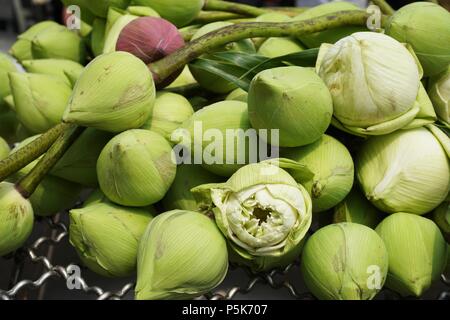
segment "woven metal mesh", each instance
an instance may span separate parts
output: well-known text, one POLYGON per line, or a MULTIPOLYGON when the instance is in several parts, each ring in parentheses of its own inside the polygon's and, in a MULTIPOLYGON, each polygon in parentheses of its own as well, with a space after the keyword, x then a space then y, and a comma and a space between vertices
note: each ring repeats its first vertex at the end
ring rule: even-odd
MULTIPOLYGON (((52 218, 45 218, 35 223, 47 226, 45 235, 40 234, 32 244, 19 250, 14 254, 0 261, 0 265, 5 262, 12 263, 11 277, 8 288, 0 288, 0 299, 7 300, 28 298, 27 293, 42 290, 48 281, 53 280, 67 283, 68 278, 74 276, 69 272, 75 264, 57 265, 51 262, 52 251, 63 249, 61 245, 68 242, 68 232, 66 223, 61 222, 57 216, 52 218), (26 279, 22 278, 21 272, 25 267, 43 270, 35 279, 26 279), (40 254, 44 250, 46 254, 40 254)), ((283 289, 288 292, 290 297, 294 299, 306 300, 315 299, 310 293, 301 291, 290 278, 289 273, 299 273, 297 262, 281 270, 276 270, 266 273, 256 274, 244 269, 247 276, 243 282, 205 295, 197 299, 221 300, 238 299, 260 290, 261 285, 271 289, 274 293, 266 297, 273 299, 279 291, 283 289)), ((132 296, 134 283, 128 283, 119 286, 114 290, 105 290, 93 283, 89 283, 79 275, 76 279, 80 286, 80 291, 85 294, 85 298, 103 300, 116 300, 132 296)), ((429 299, 450 300, 450 278, 442 275, 438 293, 429 299)), ((378 295, 378 299, 399 299, 399 295, 385 289, 378 295)), ((231 266, 231 270, 237 270, 236 266, 231 266)))

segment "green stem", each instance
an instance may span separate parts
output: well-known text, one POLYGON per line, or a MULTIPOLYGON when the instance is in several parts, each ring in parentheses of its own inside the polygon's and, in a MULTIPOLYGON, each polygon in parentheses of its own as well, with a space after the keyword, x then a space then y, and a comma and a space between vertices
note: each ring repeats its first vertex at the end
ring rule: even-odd
POLYGON ((372 3, 376 5, 381 9, 382 13, 386 14, 387 15, 391 15, 395 13, 395 10, 384 0, 371 0, 372 3))
POLYGON ((197 17, 192 23, 193 24, 202 24, 202 25, 214 22, 221 21, 225 21, 235 19, 245 18, 247 16, 228 12, 214 11, 201 11, 199 15, 197 17))
POLYGON ((160 83, 175 71, 202 55, 228 43, 237 41, 248 38, 265 37, 297 37, 306 34, 313 33, 342 26, 356 25, 361 26, 365 25, 368 18, 368 14, 361 11, 342 11, 337 13, 322 16, 318 18, 308 20, 291 22, 277 23, 244 23, 222 28, 215 32, 210 33, 191 42, 181 49, 174 53, 148 65, 153 74, 156 83, 160 83))
POLYGON ((189 42, 197 31, 200 29, 201 25, 197 24, 196 25, 192 25, 179 29, 179 31, 182 36, 184 40, 184 41, 189 42))
POLYGON ((208 11, 222 11, 227 12, 234 13, 247 16, 253 16, 255 17, 271 11, 263 9, 248 5, 219 0, 206 0, 203 10, 208 11))
POLYGON ((16 188, 25 198, 29 198, 33 193, 42 180, 64 154, 66 151, 85 129, 84 127, 77 127, 74 125, 70 125, 59 137, 32 170, 23 178, 16 183, 16 188))
POLYGON ((10 155, 5 159, 0 162, 0 181, 3 181, 11 175, 24 167, 39 157, 48 150, 51 146, 57 139, 69 126, 68 124, 59 124, 48 131, 35 140, 31 143, 25 147, 18 150, 10 155))

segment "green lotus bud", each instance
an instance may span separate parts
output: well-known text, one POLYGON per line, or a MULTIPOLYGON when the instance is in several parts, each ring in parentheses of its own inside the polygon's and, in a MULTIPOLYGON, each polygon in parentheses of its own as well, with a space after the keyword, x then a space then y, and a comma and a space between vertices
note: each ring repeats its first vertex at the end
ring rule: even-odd
POLYGON ((439 227, 448 243, 450 243, 450 201, 444 201, 439 207, 434 210, 433 214, 433 218, 435 222, 439 227))
POLYGON ((182 27, 187 25, 197 17, 204 5, 205 0, 132 0, 132 3, 142 6, 150 7, 157 11, 161 17, 173 23, 178 27, 182 27))
MULTIPOLYGON (((189 67, 192 74, 197 82, 204 88, 215 93, 225 94, 237 88, 234 84, 214 74, 199 68, 190 63, 189 67)), ((237 51, 251 53, 255 53, 255 48, 252 41, 250 39, 247 39, 227 44, 225 47, 215 49, 214 51, 237 51)), ((209 33, 225 27, 233 25, 231 22, 226 22, 221 21, 210 23, 202 27, 196 32, 192 38, 194 40, 203 36, 209 33)), ((214 58, 208 55, 204 55, 201 57, 214 60, 214 58)))
MULTIPOLYGON (((191 143, 190 149, 193 156, 198 149, 203 150, 202 155, 202 166, 209 171, 217 175, 229 177, 240 168, 247 163, 249 163, 250 149, 254 145, 257 138, 255 133, 253 142, 250 138, 248 144, 244 134, 251 126, 248 117, 248 109, 245 103, 238 101, 222 101, 203 108, 197 112, 183 124, 181 128, 187 130, 190 136, 187 142, 191 143), (217 134, 221 132, 216 141, 217 145, 208 140, 203 138, 202 132, 206 132, 213 129, 217 134), (227 147, 233 142, 234 149, 227 147), (227 131, 232 133, 227 135, 227 131), (201 127, 201 131, 197 128, 201 127)), ((177 141, 172 138, 172 141, 189 147, 186 141, 177 141)))
POLYGON ((95 56, 100 56, 103 52, 106 34, 106 19, 96 18, 93 23, 93 29, 91 35, 91 49, 95 56))
POLYGON ((44 21, 36 24, 31 27, 23 33, 18 36, 18 40, 14 43, 10 50, 11 55, 17 59, 18 61, 29 60, 33 59, 32 49, 31 48, 32 44, 31 43, 35 36, 41 32, 48 29, 49 30, 60 29, 60 25, 53 21, 44 21))
POLYGON ((6 103, 4 100, 10 93, 10 89, 8 76, 8 72, 13 72, 18 71, 13 61, 7 55, 0 52, 0 113, 8 111, 7 108, 6 103))
POLYGON ((446 153, 440 142, 431 132, 424 128, 408 130, 403 130, 384 136, 374 137, 365 142, 357 156, 356 161, 357 177, 367 198, 382 211, 390 213, 401 212, 407 212, 421 215, 431 211, 444 201, 450 190, 450 164, 446 153))
MULTIPOLYGON (((291 159, 300 163, 306 166, 315 174, 312 180, 303 184, 310 193, 312 200, 313 208, 313 212, 322 212, 332 208, 342 201, 350 191, 353 185, 354 177, 354 166, 352 158, 346 147, 337 140, 332 137, 324 134, 319 140, 310 145, 298 148, 291 148, 281 151, 283 157, 291 159)), ((291 175, 297 180, 295 172, 291 175)))
POLYGON ((190 190, 198 186, 210 183, 218 183, 223 181, 223 178, 213 174, 203 168, 199 165, 190 164, 182 164, 177 167, 177 173, 175 179, 166 195, 162 201, 165 210, 172 210, 177 209, 194 211, 198 211, 198 206, 194 196, 190 190))
POLYGON ((403 128, 404 130, 418 128, 422 127, 426 125, 435 123, 437 119, 438 119, 432 103, 422 82, 419 82, 419 90, 418 95, 416 99, 415 105, 419 108, 416 118, 403 128))
POLYGON ((184 122, 194 114, 194 110, 188 100, 181 95, 168 92, 157 93, 152 114, 150 116, 141 128, 153 131, 158 133, 169 140, 173 131, 180 127, 184 122))
POLYGON ((6 182, 1 182, 0 187, 0 256, 3 256, 21 247, 28 238, 31 233, 33 226, 34 218, 32 205, 16 190, 13 184, 6 182))
POLYGON ((240 88, 238 88, 234 90, 226 97, 226 101, 227 100, 239 101, 247 103, 248 97, 248 93, 242 89, 240 88))
POLYGON ((97 171, 99 182, 101 189, 110 200, 121 205, 132 206, 145 206, 153 204, 162 199, 170 187, 176 175, 176 165, 174 153, 169 143, 160 135, 151 131, 135 129, 127 131, 120 134, 113 138, 105 147, 101 153, 97 165, 97 171))
POLYGON ((162 214, 153 219, 146 230, 140 241, 138 253, 138 270, 136 290, 136 299, 141 300, 174 299, 185 299, 197 297, 217 287, 225 278, 228 268, 228 259, 226 242, 214 222, 206 216, 192 211, 174 210, 162 214))
POLYGON ((383 240, 386 246, 389 256, 389 269, 386 284, 387 287, 405 296, 412 295, 419 297, 430 287, 433 282, 439 278, 446 265, 447 253, 447 245, 439 229, 433 221, 416 215, 405 213, 396 213, 384 219, 376 229, 377 232, 383 240))
POLYGON ((54 176, 89 187, 94 187, 98 186, 98 181, 96 168, 97 162, 101 152, 105 146, 114 136, 110 133, 90 128, 87 128, 71 146, 53 168, 50 173, 54 176))
POLYGON ((314 233, 307 241, 301 257, 301 271, 308 289, 318 298, 322 300, 372 300, 383 286, 388 272, 388 252, 380 236, 373 230, 365 226, 354 223, 340 223, 327 226, 314 233))
POLYGON ((450 65, 447 70, 447 71, 438 76, 433 80, 429 89, 429 94, 432 101, 437 114, 438 114, 440 120, 445 124, 450 127, 450 65))
POLYGON ((155 96, 155 86, 151 74, 146 66, 141 60, 126 52, 115 52, 97 57, 88 65, 76 84, 63 118, 67 122, 111 132, 118 132, 141 127, 152 112, 155 96))
POLYGON ((57 124, 61 122, 61 119, 70 97, 72 90, 63 78, 52 75, 24 73, 9 73, 11 91, 14 97, 15 111, 20 122, 32 133, 43 133, 57 124))
POLYGON ((44 59, 51 58, 72 60, 83 64, 86 58, 85 46, 82 38, 76 33, 63 26, 59 26, 59 28, 47 28, 40 32, 32 39, 31 50, 33 59, 44 59))
POLYGON ((422 65, 426 76, 434 75, 445 70, 450 63, 450 13, 444 8, 436 4, 430 3, 412 3, 401 8, 391 17, 386 27, 386 33, 401 42, 407 43, 412 46, 422 65))
POLYGON ((130 1, 131 0, 98 0, 94 1, 85 1, 85 2, 84 6, 89 10, 95 15, 103 18, 107 16, 108 10, 111 6, 112 7, 120 9, 124 9, 129 5, 130 1))
POLYGON ((10 152, 10 148, 7 142, 0 136, 0 160, 2 160, 8 156, 10 152))
POLYGON ((333 223, 337 223, 346 222, 362 224, 373 229, 380 223, 384 215, 376 209, 366 198, 362 192, 355 186, 345 199, 345 200, 338 204, 334 209, 333 223))
MULTIPOLYGON (((63 78, 67 78, 67 74, 74 74, 77 79, 80 76, 84 69, 84 67, 80 64, 71 60, 55 59, 41 59, 37 60, 26 60, 21 63, 28 73, 36 73, 52 75, 59 76, 63 78)), ((68 84, 70 81, 68 78, 68 84)))
POLYGON ((133 15, 144 17, 145 16, 160 17, 160 16, 157 11, 156 11, 150 7, 144 6, 129 6, 126 10, 128 11, 127 12, 133 15))
POLYGON ((357 134, 374 135, 386 134, 406 126, 414 119, 419 111, 419 107, 415 103, 418 94, 421 75, 421 69, 413 54, 403 45, 394 39, 380 33, 368 32, 360 32, 344 38, 332 46, 322 45, 316 67, 318 73, 330 90, 333 99, 334 111, 334 121, 346 130, 357 134))
POLYGON ((165 88, 174 88, 188 85, 197 83, 196 82, 190 71, 188 66, 185 66, 182 72, 177 78, 177 79, 168 86, 165 88))
MULTIPOLYGON (((287 265, 297 258, 302 248, 302 241, 311 225, 312 211, 311 199, 305 188, 299 184, 284 170, 277 165, 267 162, 247 165, 238 170, 226 183, 216 184, 207 184, 191 189, 197 200, 199 207, 214 215, 217 224, 222 233, 228 240, 230 251, 230 258, 237 263, 249 266, 256 271, 263 271, 287 265)), ((288 162, 291 168, 305 170, 304 166, 294 162, 288 162)), ((289 160, 279 160, 285 162, 289 160)))
POLYGON ((317 74, 309 68, 291 66, 271 69, 260 72, 251 82, 249 91, 248 104, 250 121, 254 129, 279 129, 279 141, 268 141, 272 144, 287 147, 295 147, 310 144, 318 140, 330 125, 333 109, 332 99, 329 90, 317 74))
POLYGON ((103 53, 110 53, 116 51, 116 45, 120 35, 121 31, 132 21, 138 18, 138 16, 127 14, 120 16, 114 23, 111 28, 106 35, 104 44, 103 53))
MULTIPOLYGON (((318 47, 323 43, 329 43, 333 44, 339 40, 356 32, 365 30, 367 29, 360 26, 345 26, 326 30, 321 32, 304 35, 298 38, 309 48, 314 48, 318 47)), ((344 1, 335 1, 319 5, 305 11, 290 20, 293 21, 303 21, 334 13, 341 11, 362 11, 362 9, 353 3, 344 1)))
POLYGON ((301 45, 294 40, 290 38, 269 38, 265 40, 259 48, 257 54, 270 58, 274 58, 302 51, 305 49, 301 45))
POLYGON ((123 277, 133 275, 136 271, 136 265, 139 240, 153 217, 146 209, 130 208, 118 206, 111 203, 97 203, 83 208, 70 211, 70 227, 69 232, 70 238, 70 242, 77 252, 81 260, 88 268, 97 273, 104 276, 115 277, 123 277))

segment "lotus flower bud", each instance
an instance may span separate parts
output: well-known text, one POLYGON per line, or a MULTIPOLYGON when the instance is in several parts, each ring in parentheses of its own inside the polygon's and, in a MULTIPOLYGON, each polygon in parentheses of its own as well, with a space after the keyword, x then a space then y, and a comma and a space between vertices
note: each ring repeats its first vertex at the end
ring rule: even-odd
POLYGON ((130 208, 118 206, 110 203, 98 203, 83 208, 70 211, 70 242, 77 252, 81 260, 88 268, 97 273, 104 276, 115 277, 123 277, 133 275, 136 271, 136 265, 139 240, 153 217, 146 209, 130 208))
POLYGON ((43 133, 57 124, 61 122, 62 116, 69 100, 72 90, 65 79, 54 75, 23 73, 9 73, 11 91, 14 97, 15 111, 20 122, 32 133, 43 133))
MULTIPOLYGON (((71 60, 55 59, 41 59, 37 60, 26 60, 22 62, 23 67, 25 68, 27 72, 32 73, 45 74, 59 76, 63 78, 67 78, 67 74, 74 74, 77 79, 80 76, 84 69, 84 67, 78 63, 71 60)), ((66 80, 70 83, 69 79, 66 80)))
MULTIPOLYGON (((171 54, 184 46, 185 42, 181 34, 176 27, 169 22, 161 18, 151 17, 141 17, 129 22, 121 31, 116 44, 116 50, 128 52, 136 56, 142 60, 147 64, 160 59, 171 54)), ((166 79, 159 87, 164 87, 172 82, 182 72, 182 68, 166 79)))
POLYGON ((374 229, 381 221, 383 217, 383 213, 382 213, 368 201, 362 192, 355 186, 353 189, 345 199, 334 208, 334 212, 333 221, 335 223, 347 222, 361 224, 374 229))
MULTIPOLYGON (((214 74, 199 68, 190 63, 189 67, 192 74, 198 83, 204 88, 214 93, 218 93, 223 94, 228 93, 237 88, 234 84, 214 74)), ((226 47, 218 48, 214 51, 237 51, 251 53, 255 53, 255 48, 252 41, 250 39, 247 39, 227 44, 226 47)), ((192 38, 193 41, 209 33, 225 27, 233 25, 231 22, 224 22, 221 21, 210 23, 202 27, 196 32, 192 38)), ((204 54, 202 57, 215 60, 214 58, 204 54)))
POLYGON ((127 24, 122 30, 116 44, 116 50, 129 52, 141 59, 147 64, 160 59, 174 52, 184 46, 184 40, 177 28, 172 24, 164 19, 153 17, 140 17, 127 24))
POLYGON ((97 57, 88 65, 76 84, 63 118, 65 122, 72 123, 111 132, 118 132, 141 127, 152 112, 155 96, 155 87, 151 74, 143 62, 129 53, 121 52, 115 52, 97 57))
POLYGON ((106 28, 106 19, 96 18, 93 22, 93 29, 91 35, 91 37, 90 46, 94 55, 94 56, 98 56, 102 54, 103 52, 105 42, 106 28))
MULTIPOLYGON (((247 165, 238 170, 226 183, 201 185, 192 190, 200 208, 207 213, 214 215, 216 223, 224 236, 228 239, 231 260, 250 267, 256 271, 263 271, 288 265, 298 257, 303 245, 302 241, 311 225, 312 213, 311 199, 306 189, 295 181, 289 173, 277 165, 267 162, 247 165)), ((304 172, 305 167, 295 162, 282 159, 277 162, 289 163, 291 169, 296 168, 304 172)))
MULTIPOLYGON (((328 43, 333 44, 339 40, 356 32, 365 30, 367 29, 360 26, 345 26, 305 35, 298 38, 309 48, 314 48, 318 47, 323 43, 328 43)), ((328 14, 332 14, 341 11, 361 11, 363 10, 354 3, 343 1, 335 1, 323 4, 322 4, 309 9, 301 13, 290 21, 303 21, 319 17, 328 14)))
POLYGON ((323 45, 320 50, 316 70, 330 90, 333 100, 335 122, 346 130, 357 134, 374 135, 386 134, 406 126, 414 119, 419 111, 419 107, 415 103, 419 90, 420 79, 422 75, 420 67, 414 55, 403 45, 394 39, 382 34, 371 32, 359 32, 340 40, 333 46, 323 45))
MULTIPOLYGON (((324 134, 319 140, 314 143, 307 146, 296 148, 289 148, 282 152, 282 156, 298 162, 308 167, 314 174, 314 178, 310 181, 303 184, 310 194, 312 199, 313 208, 313 212, 322 212, 332 208, 342 201, 350 191, 353 185, 354 177, 354 166, 352 158, 346 147, 337 140, 332 137, 324 134)), ((294 171, 292 175, 296 180, 298 179, 294 171)))
POLYGON ((12 60, 7 55, 0 52, 0 113, 8 111, 7 110, 6 102, 4 100, 10 93, 10 89, 8 76, 8 72, 13 72, 18 71, 12 60))
POLYGON ((178 128, 189 118, 194 114, 194 110, 188 100, 181 95, 168 92, 160 92, 162 93, 157 93, 154 107, 152 113, 144 125, 141 129, 146 129, 158 133, 167 139, 170 140, 172 132, 178 128))
POLYGON ((256 129, 279 130, 279 141, 267 141, 273 145, 285 147, 296 147, 310 144, 318 140, 330 125, 333 109, 332 99, 329 90, 320 78, 313 70, 306 68, 291 66, 271 69, 260 72, 252 81, 250 85, 248 100, 249 116, 252 126, 256 129))
POLYGON ((432 101, 437 114, 438 114, 440 120, 445 124, 450 127, 450 65, 447 70, 447 71, 438 76, 433 80, 429 89, 429 94, 432 101))
POLYGON ((33 210, 32 206, 29 201, 22 196, 15 188, 13 184, 6 182, 1 182, 0 185, 0 256, 3 256, 21 247, 28 238, 32 231, 34 219, 33 210))
POLYGON ((226 98, 226 100, 239 101, 247 103, 248 97, 248 93, 242 89, 240 88, 233 90, 226 98))
POLYGON ((63 156, 57 163, 49 173, 54 176, 88 187, 94 187, 98 186, 98 181, 96 168, 97 162, 101 152, 107 143, 113 138, 113 134, 106 132, 90 128, 87 128, 80 136, 70 147, 63 156))
POLYGON ((413 48, 423 67, 426 76, 434 75, 445 70, 450 63, 450 14, 445 8, 433 3, 412 3, 401 8, 391 17, 386 27, 386 33, 401 42, 410 44, 413 48))
POLYGON ((15 57, 19 62, 26 60, 30 60, 33 59, 32 49, 31 48, 32 44, 31 43, 35 36, 41 32, 45 30, 49 29, 55 30, 55 29, 59 30, 61 26, 53 21, 44 21, 36 24, 31 27, 22 34, 18 36, 18 40, 14 43, 10 50, 11 55, 15 57))
POLYGON ((126 14, 117 18, 110 28, 106 30, 106 35, 103 49, 103 53, 110 53, 116 51, 117 42, 122 31, 129 23, 138 18, 139 17, 130 14, 126 14))
POLYGON ((305 49, 301 45, 294 40, 289 38, 270 38, 265 40, 259 48, 257 54, 270 58, 274 58, 302 51, 305 49))
POLYGON ((419 297, 430 287, 432 283, 438 279, 446 266, 447 252, 447 245, 439 229, 433 221, 416 215, 405 213, 396 213, 384 219, 376 229, 377 232, 383 240, 386 246, 389 256, 389 271, 386 283, 387 287, 405 296, 413 295, 419 297))
POLYGON ((190 71, 188 66, 185 66, 183 70, 179 76, 169 85, 168 84, 167 88, 172 88, 184 86, 197 83, 196 82, 196 81, 192 75, 192 73, 190 71))
POLYGON ((86 207, 97 204, 102 203, 111 203, 104 193, 99 189, 95 189, 84 202, 84 207, 86 207))
POLYGON ((226 276, 228 268, 228 258, 226 242, 217 227, 212 220, 202 214, 190 211, 174 210, 162 214, 153 219, 146 230, 140 241, 138 253, 138 270, 136 290, 136 299, 141 300, 174 299, 185 299, 197 297, 217 287, 226 276))
POLYGON ((1 137, 0 138, 0 161, 7 157, 9 155, 10 149, 10 148, 7 142, 1 137))
POLYGON ((160 135, 151 131, 135 129, 127 131, 120 134, 113 138, 105 147, 101 153, 97 165, 97 172, 100 186, 105 195, 112 201, 119 204, 129 206, 145 206, 153 204, 162 199, 170 187, 176 175, 176 165, 174 153, 169 143, 160 135))
POLYGON ((340 223, 327 226, 314 233, 307 241, 301 257, 301 271, 308 289, 318 298, 322 300, 371 300, 383 286, 388 272, 388 252, 383 241, 374 230, 362 225, 354 223, 340 223))
POLYGON ((223 182, 223 178, 213 174, 203 168, 199 165, 191 164, 182 164, 177 167, 177 173, 175 179, 166 195, 162 201, 165 210, 172 210, 177 209, 194 211, 198 211, 198 206, 194 196, 191 192, 191 189, 198 186, 210 183, 216 183, 223 182))
POLYGON ((441 230, 447 242, 450 243, 450 201, 444 201, 439 207, 434 210, 433 214, 433 218, 435 222, 441 230))
POLYGON ((51 58, 72 60, 83 64, 86 58, 85 46, 82 38, 76 33, 61 25, 59 28, 47 28, 37 34, 32 40, 31 50, 33 59, 44 59, 51 58))
MULTIPOLYGON (((248 109, 245 103, 238 101, 222 101, 203 108, 198 111, 183 124, 181 128, 189 133, 189 137, 188 142, 192 145, 185 145, 186 141, 172 141, 190 148, 192 156, 197 148, 203 150, 202 166, 209 171, 219 176, 229 177, 235 172, 249 161, 251 147, 256 143, 257 138, 255 133, 254 140, 247 143, 247 139, 238 132, 245 133, 251 126, 248 117, 248 109), (200 125, 202 132, 206 132, 211 129, 220 134, 217 138, 217 145, 199 135, 199 129, 200 125), (234 150, 228 150, 227 146, 233 142, 234 150), (227 130, 232 133, 232 135, 227 134, 227 130)), ((179 136, 175 133, 174 136, 179 136)))
POLYGON ((430 212, 445 200, 450 190, 450 166, 447 154, 440 142, 431 132, 423 128, 395 132, 391 134, 372 138, 365 142, 356 158, 357 177, 367 198, 379 209, 387 213, 407 212, 421 215, 430 212))
POLYGON ((150 7, 157 11, 161 16, 163 18, 169 21, 174 24, 178 27, 182 27, 188 24, 195 19, 200 12, 204 5, 204 0, 133 0, 133 3, 142 6, 150 7))

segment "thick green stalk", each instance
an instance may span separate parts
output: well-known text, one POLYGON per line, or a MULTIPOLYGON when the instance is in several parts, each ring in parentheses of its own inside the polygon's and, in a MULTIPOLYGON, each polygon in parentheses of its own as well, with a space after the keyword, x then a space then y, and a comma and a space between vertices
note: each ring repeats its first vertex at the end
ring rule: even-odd
POLYGON ((0 162, 0 182, 4 180, 11 175, 24 167, 39 157, 48 150, 51 146, 57 139, 70 125, 61 123, 48 131, 41 136, 25 147, 18 150, 10 155, 5 159, 0 162))
POLYGON ((191 24, 202 24, 202 25, 210 23, 219 21, 223 21, 235 19, 245 18, 247 16, 228 12, 214 11, 201 11, 199 15, 197 17, 191 24))
POLYGON ((156 62, 149 64, 149 68, 152 72, 156 83, 160 83, 177 70, 203 54, 228 43, 248 38, 265 37, 296 37, 302 35, 321 31, 347 25, 365 25, 368 18, 368 14, 360 11, 343 11, 334 14, 322 16, 318 18, 302 21, 278 23, 244 23, 231 26, 225 27, 215 32, 210 33, 191 42, 176 52, 156 62))
POLYGON ((395 11, 385 0, 371 0, 372 3, 376 5, 381 9, 382 13, 386 14, 387 15, 391 15, 396 12, 395 11))
POLYGON ((77 127, 74 125, 70 125, 59 137, 32 170, 23 178, 16 183, 16 188, 25 198, 29 198, 33 193, 42 180, 64 154, 66 151, 85 129, 84 127, 77 127))
POLYGON ((248 5, 219 0, 206 0, 203 9, 205 11, 221 11, 239 14, 247 16, 258 16, 271 11, 263 9, 248 5))

